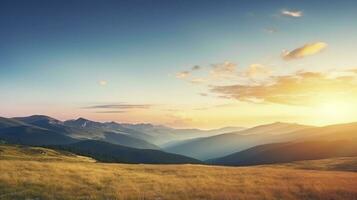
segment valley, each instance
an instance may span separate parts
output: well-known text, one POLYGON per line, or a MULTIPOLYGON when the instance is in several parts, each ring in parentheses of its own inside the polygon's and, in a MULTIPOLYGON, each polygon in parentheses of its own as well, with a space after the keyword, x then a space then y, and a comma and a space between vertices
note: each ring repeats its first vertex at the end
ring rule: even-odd
POLYGON ((163 143, 153 139, 165 134, 164 130, 169 130, 161 126, 120 124, 115 122, 98 122, 82 119, 73 120, 64 122, 47 116, 34 115, 20 118, 0 118, 0 199, 8 200, 17 199, 115 199, 147 199, 151 200, 166 199, 172 200, 187 199, 219 199, 234 200, 238 199, 255 200, 267 199, 272 200, 322 200, 329 199, 340 200, 344 199, 353 200, 357 199, 357 154, 356 123, 340 124, 321 127, 316 127, 278 122, 221 134, 215 131, 183 130, 170 128, 171 133, 164 137, 169 142, 163 143), (221 157, 205 160, 206 156, 222 155, 223 152, 232 153, 221 157), (189 138, 193 136, 191 131, 198 131, 195 138, 189 138), (176 152, 174 148, 185 150, 176 152), (176 138, 187 138, 180 141, 176 138))

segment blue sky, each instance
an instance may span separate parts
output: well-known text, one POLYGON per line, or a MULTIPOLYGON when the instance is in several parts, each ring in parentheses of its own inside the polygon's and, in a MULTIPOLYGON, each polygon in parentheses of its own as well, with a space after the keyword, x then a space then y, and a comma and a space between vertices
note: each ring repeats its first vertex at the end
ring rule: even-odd
MULTIPOLYGON (((157 115, 171 115, 157 111, 156 114, 140 112, 127 117, 122 114, 112 114, 104 115, 81 109, 83 107, 100 104, 154 104, 157 110, 179 108, 184 115, 197 107, 236 103, 236 99, 225 99, 198 95, 202 93, 209 93, 209 86, 216 83, 196 86, 176 78, 176 74, 197 65, 207 68, 213 64, 228 62, 235 63, 238 70, 242 70, 252 64, 257 63, 268 67, 274 71, 274 75, 288 74, 299 70, 312 71, 326 71, 336 69, 351 68, 357 66, 357 59, 355 55, 357 39, 356 11, 357 1, 186 1, 79 1, 7 1, 1 0, 0 5, 0 87, 2 103, 0 105, 1 114, 6 116, 25 115, 36 112, 55 115, 60 118, 76 117, 82 115, 101 120, 141 121, 150 122, 151 115, 159 119, 152 122, 177 125, 170 119, 157 117, 157 115), (281 59, 281 55, 284 50, 290 51, 309 43, 323 42, 329 45, 323 53, 290 62, 281 59), (283 10, 303 12, 301 17, 282 16, 283 10), (66 114, 58 114, 58 108, 64 109, 66 114), (105 86, 97 83, 101 81, 106 81, 105 86)), ((189 123, 182 126, 195 126, 189 123)))

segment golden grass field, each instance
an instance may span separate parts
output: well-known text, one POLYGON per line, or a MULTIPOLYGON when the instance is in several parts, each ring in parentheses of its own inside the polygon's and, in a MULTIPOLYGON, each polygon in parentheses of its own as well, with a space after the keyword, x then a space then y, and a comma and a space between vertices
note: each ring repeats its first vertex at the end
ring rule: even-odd
MULTIPOLYGON (((24 153, 14 148, 9 150, 8 147, 0 149, 0 199, 142 199, 167 199, 171 200, 180 199, 249 200, 342 200, 340 199, 352 200, 357 199, 357 172, 296 169, 300 164, 294 164, 294 166, 274 165, 251 167, 221 167, 198 165, 136 165, 96 163, 91 159, 80 157, 75 162, 76 156, 70 154, 66 155, 60 154, 61 159, 46 158, 47 154, 59 152, 42 149, 41 155, 33 156, 24 149, 24 153), (12 151, 13 157, 9 156, 12 151)), ((309 165, 304 162, 304 166, 309 165)))

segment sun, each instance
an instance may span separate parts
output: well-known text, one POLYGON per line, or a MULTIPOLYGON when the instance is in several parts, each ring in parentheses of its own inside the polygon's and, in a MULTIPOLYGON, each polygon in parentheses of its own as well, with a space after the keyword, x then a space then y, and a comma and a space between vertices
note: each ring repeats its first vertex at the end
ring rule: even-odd
POLYGON ((336 101, 331 101, 323 102, 316 107, 316 113, 322 123, 326 123, 328 124, 344 122, 353 120, 354 115, 355 105, 348 102, 342 100, 338 101, 334 100, 336 101))
POLYGON ((333 117, 340 117, 345 115, 348 111, 348 106, 346 103, 338 102, 329 102, 321 104, 318 108, 321 114, 322 114, 333 117))

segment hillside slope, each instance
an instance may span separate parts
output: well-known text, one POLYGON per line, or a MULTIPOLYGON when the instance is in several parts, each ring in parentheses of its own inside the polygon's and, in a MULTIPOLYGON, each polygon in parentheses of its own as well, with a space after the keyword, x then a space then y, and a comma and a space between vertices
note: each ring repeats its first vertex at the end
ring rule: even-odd
POLYGON ((53 146, 50 147, 52 148, 69 151, 76 154, 87 156, 91 157, 99 161, 106 162, 131 163, 161 164, 183 164, 190 163, 197 164, 202 162, 195 159, 180 155, 163 152, 163 151, 147 149, 137 149, 113 144, 101 141, 91 140, 87 140, 76 143, 67 145, 53 146))
POLYGON ((264 164, 288 162, 302 160, 319 159, 342 156, 357 156, 357 123, 348 123, 308 129, 294 132, 290 134, 294 140, 290 142, 280 143, 274 143, 256 146, 246 150, 231 154, 227 156, 210 160, 209 163, 224 165, 249 165, 264 164))
POLYGON ((2 117, 0 117, 0 129, 5 128, 7 128, 17 126, 22 126, 26 125, 26 124, 20 121, 13 119, 6 118, 2 117))
POLYGON ((316 160, 310 160, 298 161, 290 163, 283 164, 277 165, 272 165, 272 167, 291 168, 295 169, 316 170, 340 171, 346 171, 357 172, 357 157, 335 157, 333 158, 324 159, 316 160))
POLYGON ((0 145, 0 160, 10 160, 33 161, 38 161, 45 162, 51 161, 72 162, 95 162, 95 160, 91 158, 82 156, 79 156, 75 154, 63 151, 57 151, 52 149, 37 147, 33 147, 17 145, 8 145, 2 144, 4 145, 0 145))
POLYGON ((46 129, 39 128, 31 126, 16 126, 14 127, 0 129, 0 140, 3 140, 9 143, 17 144, 30 145, 38 146, 39 145, 53 145, 68 144, 73 143, 79 141, 75 139, 46 129))
POLYGON ((298 130, 308 129, 312 127, 308 126, 296 124, 281 123, 280 122, 271 124, 259 126, 237 132, 223 134, 214 136, 195 139, 180 142, 173 145, 163 149, 168 152, 175 153, 192 157, 203 160, 214 158, 227 155, 232 153, 252 147, 257 145, 275 142, 289 141, 290 139, 289 134, 298 130))
POLYGON ((243 127, 226 127, 218 129, 209 130, 191 129, 177 129, 164 126, 160 125, 146 124, 120 124, 124 127, 140 132, 145 133, 153 138, 155 144, 159 145, 161 147, 166 146, 166 144, 171 142, 178 141, 187 140, 199 137, 207 137, 215 135, 222 134, 228 132, 243 130, 243 127))
POLYGON ((345 172, 306 170, 270 166, 266 167, 218 167, 195 165, 136 165, 81 162, 46 162, 15 160, 0 160, 0 199, 4 200, 23 199, 46 199, 50 200, 61 199, 77 200, 82 199, 159 199, 182 200, 190 199, 231 200, 243 199, 250 200, 312 200, 324 200, 328 199, 339 200, 357 200, 357 173, 345 172))
POLYGON ((33 115, 26 117, 19 117, 8 120, 18 121, 33 126, 42 128, 63 135, 71 137, 75 139, 92 139, 101 140, 115 144, 117 144, 134 148, 149 149, 159 149, 159 147, 144 140, 130 136, 130 130, 124 129, 129 133, 124 132, 120 132, 116 129, 112 129, 105 123, 95 122, 80 118, 79 119, 65 122, 46 116, 42 115, 33 115))
POLYGON ((310 160, 328 158, 334 157, 357 156, 357 141, 343 140, 336 141, 310 141, 298 142, 276 143, 257 146, 240 152, 236 153, 220 158, 207 161, 212 164, 223 165, 233 165, 238 166, 253 165, 268 164, 289 162, 303 160, 310 160))

